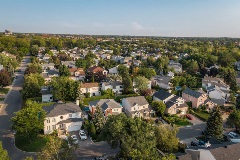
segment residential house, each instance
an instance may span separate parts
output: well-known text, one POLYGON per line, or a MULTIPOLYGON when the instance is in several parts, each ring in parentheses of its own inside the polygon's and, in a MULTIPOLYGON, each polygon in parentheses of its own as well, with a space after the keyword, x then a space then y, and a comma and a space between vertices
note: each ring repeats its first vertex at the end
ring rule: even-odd
POLYGON ((224 103, 222 103, 227 101, 229 96, 230 96, 230 94, 229 90, 222 90, 220 87, 216 86, 209 86, 211 87, 207 87, 207 92, 212 101, 217 103, 219 105, 224 105, 224 103))
POLYGON ((167 74, 168 77, 174 78, 174 72, 169 71, 167 74))
POLYGON ((195 91, 189 88, 186 88, 182 93, 182 97, 186 102, 190 102, 192 103, 192 107, 194 108, 198 108, 204 105, 208 108, 211 109, 215 106, 215 103, 211 102, 209 99, 207 94, 206 93, 202 93, 197 91, 195 91))
POLYGON ((152 117, 155 113, 151 108, 148 103, 144 96, 136 96, 138 97, 133 97, 123 98, 122 101, 122 105, 124 110, 127 115, 133 118, 133 117, 137 117, 148 118, 152 117))
POLYGON ((172 94, 163 90, 159 90, 153 94, 153 100, 156 101, 162 101, 166 106, 166 108, 165 113, 170 114, 186 114, 188 109, 188 105, 186 104, 184 99, 175 95, 172 94))
POLYGON ((106 78, 106 77, 108 73, 108 71, 103 68, 96 66, 95 66, 88 68, 86 71, 86 78, 88 81, 92 80, 93 76, 94 77, 94 81, 98 81, 99 82, 106 78))
POLYGON ((175 70, 173 71, 177 73, 182 73, 182 65, 180 63, 172 61, 170 61, 168 65, 169 70, 170 69, 171 69, 175 70))
POLYGON ((113 92, 117 94, 122 94, 123 89, 122 82, 118 81, 112 81, 108 82, 103 82, 102 85, 101 90, 106 91, 104 90, 111 89, 112 89, 113 92))
POLYGON ((43 64, 42 65, 42 70, 51 70, 55 69, 55 64, 53 63, 45 63, 43 64))
POLYGON ((92 96, 96 96, 100 95, 100 91, 99 84, 97 83, 81 83, 80 86, 81 93, 84 94, 89 93, 89 96, 92 97, 92 96))
POLYGON ((141 61, 139 60, 133 60, 133 64, 136 66, 140 66, 141 65, 141 61))
POLYGON ((69 68, 76 68, 75 63, 74 61, 61 61, 61 64, 67 66, 69 68))
POLYGON ((120 63, 120 60, 124 58, 123 56, 116 56, 114 55, 110 58, 113 60, 118 63, 120 63))
POLYGON ((172 87, 172 83, 170 82, 172 78, 168 76, 161 75, 157 75, 153 77, 152 76, 151 82, 153 86, 159 86, 160 88, 167 89, 171 89, 172 87))
POLYGON ((111 74, 118 74, 118 66, 115 66, 115 67, 108 69, 110 75, 111 74))
POLYGON ((123 57, 125 58, 120 59, 120 63, 122 64, 127 63, 132 63, 132 57, 123 57))
POLYGON ((205 76, 202 80, 202 87, 206 89, 208 88, 206 87, 214 86, 218 86, 221 90, 225 90, 230 91, 230 86, 224 83, 223 79, 215 77, 211 77, 205 76))
POLYGON ((42 86, 41 89, 40 93, 42 94, 42 101, 43 103, 48 102, 52 102, 53 100, 53 96, 50 90, 50 87, 48 86, 42 86))
POLYGON ((43 56, 43 60, 48 62, 51 57, 50 55, 46 54, 43 56))
POLYGON ((94 114, 97 106, 101 108, 104 115, 106 118, 109 115, 117 115, 121 113, 122 113, 122 109, 123 107, 113 99, 99 99, 101 100, 97 100, 89 102, 89 109, 92 114, 94 114))
POLYGON ((72 131, 77 131, 81 129, 82 123, 82 111, 79 106, 73 103, 57 103, 50 106, 43 107, 43 109, 47 112, 46 117, 44 123, 44 134, 49 134, 56 130, 58 131, 58 134, 65 134, 72 131))
POLYGON ((69 68, 69 71, 71 75, 70 78, 76 81, 81 80, 82 82, 85 78, 85 72, 83 68, 69 68))
POLYGON ((52 78, 55 77, 59 77, 59 70, 55 69, 56 70, 46 70, 48 71, 44 70, 41 74, 45 81, 45 83, 51 82, 52 78))

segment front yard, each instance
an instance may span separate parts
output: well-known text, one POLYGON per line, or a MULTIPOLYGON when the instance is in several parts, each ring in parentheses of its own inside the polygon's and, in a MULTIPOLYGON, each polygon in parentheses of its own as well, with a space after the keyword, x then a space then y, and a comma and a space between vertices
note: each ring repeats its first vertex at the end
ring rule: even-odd
POLYGON ((207 121, 210 116, 210 114, 208 112, 200 110, 201 111, 193 111, 192 109, 191 114, 193 114, 194 115, 200 119, 204 121, 207 121))
POLYGON ((8 88, 0 88, 0 94, 7 94, 10 89, 8 88))
POLYGON ((179 127, 179 126, 183 126, 192 125, 192 123, 188 121, 185 117, 179 117, 176 115, 166 115, 168 116, 164 116, 163 118, 166 122, 170 124, 170 123, 173 124, 174 124, 179 127))
POLYGON ((46 144, 49 140, 49 136, 40 135, 36 138, 31 141, 31 144, 29 141, 22 137, 16 135, 15 138, 15 144, 17 148, 23 151, 30 152, 37 152, 41 151, 41 150, 46 144))

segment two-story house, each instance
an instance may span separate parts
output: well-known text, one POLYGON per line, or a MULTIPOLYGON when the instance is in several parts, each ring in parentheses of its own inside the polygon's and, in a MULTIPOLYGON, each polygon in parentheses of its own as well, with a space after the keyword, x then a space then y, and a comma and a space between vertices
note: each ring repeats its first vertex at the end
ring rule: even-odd
POLYGON ((106 118, 109 115, 117 115, 121 113, 122 113, 122 106, 113 99, 99 99, 101 100, 97 100, 89 102, 89 109, 92 114, 94 114, 96 109, 96 107, 100 107, 101 108, 104 115, 106 118))
POLYGON ((97 83, 81 83, 80 85, 80 89, 82 94, 89 93, 91 98, 91 96, 96 96, 100 95, 100 91, 99 84, 97 83))
POLYGON ((108 82, 103 82, 102 85, 101 90, 103 90, 103 91, 108 89, 112 89, 113 92, 117 94, 122 94, 123 89, 122 82, 118 81, 112 81, 108 82))
POLYGON ((170 114, 186 114, 188 109, 188 105, 186 104, 184 99, 175 95, 172 94, 163 90, 159 90, 153 94, 153 100, 156 101, 162 101, 166 106, 166 108, 165 113, 170 114))
POLYGON ((42 94, 42 101, 43 103, 48 102, 52 102, 53 100, 53 95, 52 94, 49 86, 42 86, 41 89, 40 93, 42 94))
POLYGON ((144 96, 136 96, 138 97, 133 97, 123 98, 122 101, 122 105, 125 113, 129 116, 133 118, 134 117, 150 118, 150 117, 154 116, 155 112, 152 110, 144 96))
POLYGON ((108 73, 108 71, 103 68, 96 66, 92 66, 94 67, 89 67, 86 71, 86 77, 87 81, 91 81, 94 77, 94 81, 98 81, 99 82, 105 79, 108 73))
POLYGON ((171 89, 172 87, 172 83, 170 82, 172 78, 167 76, 157 75, 153 77, 152 76, 151 82, 153 86, 159 86, 160 88, 167 89, 171 89))
POLYGON ((50 106, 46 106, 42 108, 47 112, 45 121, 44 122, 44 134, 49 134, 53 132, 55 130, 57 130, 59 134, 65 134, 72 131, 79 131, 82 125, 82 111, 79 106, 73 103, 57 103, 50 106))
POLYGON ((69 71, 71 75, 70 78, 76 81, 81 80, 83 81, 85 78, 85 72, 83 68, 69 68, 69 71))
POLYGON ((177 73, 182 73, 182 65, 180 63, 172 61, 170 61, 168 65, 169 70, 170 69, 171 69, 175 70, 173 71, 177 73))
POLYGON ((202 93, 197 91, 195 91, 189 88, 186 88, 182 93, 182 97, 186 102, 190 102, 192 103, 192 107, 195 108, 201 107, 201 106, 205 105, 206 107, 211 109, 212 108, 215 106, 215 103, 211 102, 209 99, 207 94, 206 93, 202 93))

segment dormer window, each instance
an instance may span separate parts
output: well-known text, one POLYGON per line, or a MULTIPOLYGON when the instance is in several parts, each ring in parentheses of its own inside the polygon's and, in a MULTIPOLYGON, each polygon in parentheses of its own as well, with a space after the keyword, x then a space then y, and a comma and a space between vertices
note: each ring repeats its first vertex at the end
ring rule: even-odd
POLYGON ((72 114, 69 114, 69 118, 73 117, 72 116, 72 114))

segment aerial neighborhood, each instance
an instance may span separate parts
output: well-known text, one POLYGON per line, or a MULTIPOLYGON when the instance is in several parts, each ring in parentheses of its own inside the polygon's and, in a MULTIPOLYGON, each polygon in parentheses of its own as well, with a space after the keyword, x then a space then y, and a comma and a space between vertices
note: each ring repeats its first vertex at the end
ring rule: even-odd
POLYGON ((195 155, 207 154, 213 159, 218 159, 220 153, 231 156, 229 148, 240 148, 238 136, 239 132, 240 109, 240 55, 234 52, 240 52, 239 40, 231 39, 184 39, 177 38, 113 37, 43 34, 36 35, 28 34, 22 35, 29 38, 15 38, 21 35, 15 34, 7 36, 3 34, 0 38, 3 45, 0 60, 1 104, 8 102, 7 93, 11 84, 15 85, 22 83, 22 87, 19 91, 19 97, 22 101, 21 110, 15 112, 11 119, 12 127, 15 132, 15 145, 23 151, 32 152, 38 152, 40 156, 44 157, 51 143, 68 144, 66 148, 57 148, 71 160, 73 155, 81 159, 84 154, 82 150, 91 143, 92 147, 92 157, 100 157, 94 153, 100 140, 105 143, 99 148, 113 154, 105 155, 101 154, 102 158, 113 157, 140 159, 147 159, 151 157, 155 159, 169 158, 186 159, 195 155), (8 41, 19 41, 20 45, 15 53, 4 44, 8 41), (234 50, 229 49, 223 52, 226 42, 234 46, 234 50), (40 146, 29 147, 34 143, 44 143, 40 146), (144 147, 138 148, 138 145, 148 145, 148 150, 144 147), (226 153, 221 153, 221 147, 226 149, 226 153), (132 153, 135 148, 141 154, 132 153), (149 139, 155 142, 150 144, 149 139), (23 49, 27 50, 20 54, 23 49), (217 49, 222 48, 221 52, 217 49))

